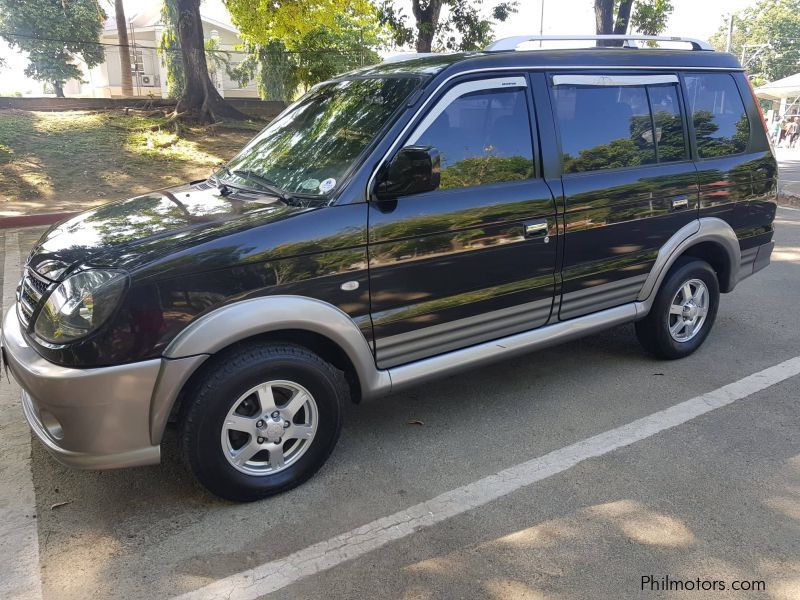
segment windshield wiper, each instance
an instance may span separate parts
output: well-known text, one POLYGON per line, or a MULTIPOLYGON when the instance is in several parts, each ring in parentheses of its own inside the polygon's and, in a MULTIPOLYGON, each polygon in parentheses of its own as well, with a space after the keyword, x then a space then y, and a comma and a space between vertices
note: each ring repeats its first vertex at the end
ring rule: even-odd
POLYGON ((265 191, 277 197, 290 206, 297 206, 297 197, 282 189, 272 180, 254 171, 250 171, 246 169, 235 169, 232 173, 244 179, 249 179, 256 182, 265 191))
POLYGON ((286 204, 292 206, 296 205, 295 197, 287 193, 267 178, 249 170, 231 170, 224 164, 219 167, 228 177, 238 177, 242 179, 254 181, 258 187, 252 187, 230 182, 226 179, 222 179, 215 174, 213 176, 221 191, 225 188, 231 188, 253 193, 267 193, 278 198, 286 204))

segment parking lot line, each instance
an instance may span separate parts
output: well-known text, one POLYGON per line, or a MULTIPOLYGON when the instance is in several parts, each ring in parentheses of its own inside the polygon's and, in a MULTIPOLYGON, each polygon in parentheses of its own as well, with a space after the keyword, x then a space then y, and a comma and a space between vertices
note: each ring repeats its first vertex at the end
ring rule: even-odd
MULTIPOLYGON (((0 598, 39 600, 42 596, 39 560, 39 552, 35 497, 31 469, 31 444, 30 431, 24 419, 19 399, 19 389, 13 379, 0 384, 0 479, 4 483, 0 488, 0 536, 4 549, 0 554, 0 598)), ((5 247, 2 306, 3 312, 14 304, 16 285, 20 277, 20 252, 17 232, 6 232, 5 237, 5 247)))
POLYGON ((226 598, 232 600, 251 600, 281 589, 296 582, 382 547, 391 542, 507 495, 517 490, 562 472, 585 460, 600 456, 643 440, 749 396, 792 377, 800 374, 800 355, 722 387, 647 416, 483 478, 391 515, 298 551, 284 558, 268 562, 254 568, 216 581, 196 590, 179 596, 179 600, 206 600, 214 598, 226 598))

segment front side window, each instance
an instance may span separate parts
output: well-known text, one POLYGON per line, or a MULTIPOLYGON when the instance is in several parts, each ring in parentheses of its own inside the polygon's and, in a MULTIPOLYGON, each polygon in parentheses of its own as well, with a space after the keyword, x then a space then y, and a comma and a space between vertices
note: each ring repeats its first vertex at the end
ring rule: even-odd
POLYGON ((656 152, 647 93, 644 86, 602 86, 558 85, 553 88, 556 115, 561 137, 563 173, 572 173, 652 164, 656 162, 656 152))
POLYGON ((389 121, 419 84, 419 79, 407 77, 390 77, 348 80, 331 82, 314 89, 297 103, 292 109, 269 125, 236 156, 218 176, 223 182, 258 187, 272 186, 289 193, 322 196, 334 190, 362 153, 389 121))
POLYGON ((441 158, 441 189, 457 188, 527 179, 533 176, 533 153, 528 109, 525 91, 520 89, 492 89, 468 93, 453 100, 421 134, 415 137, 414 145, 433 146, 439 151, 441 158))
POLYGON ((692 113, 698 154, 700 158, 720 157, 745 152, 749 138, 749 122, 741 96, 731 75, 723 73, 711 73, 707 74, 685 75, 685 81, 689 106, 692 113))

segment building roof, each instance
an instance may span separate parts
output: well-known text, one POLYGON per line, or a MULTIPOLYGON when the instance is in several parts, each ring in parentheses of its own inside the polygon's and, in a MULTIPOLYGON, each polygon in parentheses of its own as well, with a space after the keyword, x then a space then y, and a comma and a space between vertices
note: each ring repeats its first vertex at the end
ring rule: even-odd
POLYGON ((778 100, 786 98, 791 98, 800 96, 800 73, 798 73, 772 82, 760 87, 755 90, 756 95, 760 98, 771 100, 778 100))

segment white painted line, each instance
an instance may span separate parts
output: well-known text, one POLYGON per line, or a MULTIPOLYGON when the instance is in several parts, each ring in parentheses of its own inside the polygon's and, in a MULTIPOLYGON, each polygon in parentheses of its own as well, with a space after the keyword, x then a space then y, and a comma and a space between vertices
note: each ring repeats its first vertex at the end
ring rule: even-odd
MULTIPOLYGON (((13 380, 0 382, 0 497, 0 538, 4 548, 0 555, 0 599, 38 600, 42 598, 39 558, 39 549, 35 497, 31 469, 31 434, 22 412, 19 388, 13 380)), ((6 231, 3 279, 3 312, 15 303, 15 290, 21 275, 18 233, 6 231)))
POLYGON ((791 211, 796 212, 800 212, 800 209, 796 208, 779 205, 778 204, 778 209, 791 211))
POLYGON ((517 490, 562 472, 585 460, 602 455, 645 439, 751 395, 800 373, 800 355, 720 388, 632 422, 504 470, 348 532, 316 544, 285 557, 214 582, 197 590, 179 596, 179 600, 206 600, 220 598, 232 600, 252 600, 377 549, 391 542, 507 495, 517 490))

